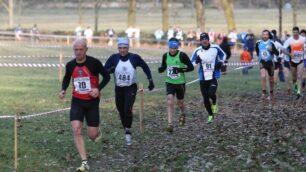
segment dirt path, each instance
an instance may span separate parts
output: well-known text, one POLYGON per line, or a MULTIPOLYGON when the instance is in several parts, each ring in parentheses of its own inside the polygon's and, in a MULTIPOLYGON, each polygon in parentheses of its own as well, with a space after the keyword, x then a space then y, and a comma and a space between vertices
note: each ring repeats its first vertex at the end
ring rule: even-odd
POLYGON ((292 97, 278 95, 274 104, 266 100, 261 102, 260 98, 250 94, 246 95, 236 95, 234 94, 227 97, 221 97, 219 104, 220 108, 219 113, 213 124, 206 124, 206 113, 200 104, 200 100, 188 101, 188 109, 189 115, 185 126, 181 127, 175 126, 175 130, 173 134, 169 134, 163 130, 166 123, 165 118, 161 118, 162 113, 158 107, 152 107, 153 117, 146 120, 146 130, 145 135, 135 134, 134 139, 134 144, 129 147, 123 146, 113 151, 109 154, 103 154, 100 158, 92 160, 91 165, 91 171, 203 171, 266 171, 270 170, 275 171, 306 171, 306 107, 305 109, 306 101, 305 97, 297 101, 292 97))

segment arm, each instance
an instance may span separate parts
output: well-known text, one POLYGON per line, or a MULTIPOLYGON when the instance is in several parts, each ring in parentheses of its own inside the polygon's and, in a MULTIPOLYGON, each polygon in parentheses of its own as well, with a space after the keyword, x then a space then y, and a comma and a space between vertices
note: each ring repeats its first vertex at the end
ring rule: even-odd
POLYGON ((145 61, 138 55, 135 55, 136 64, 138 64, 135 66, 140 66, 143 70, 146 75, 148 80, 151 80, 152 78, 151 71, 149 67, 145 61))
POLYGON ((158 69, 159 73, 161 73, 165 71, 167 67, 166 63, 167 53, 165 53, 162 58, 162 62, 161 65, 158 69))
POLYGON ((255 45, 255 50, 258 57, 259 55, 259 41, 257 41, 255 45))
POLYGON ((226 59, 226 55, 223 50, 219 47, 217 47, 218 52, 217 54, 215 66, 215 70, 220 70, 222 66, 225 59, 226 59))
POLYGON ((114 73, 115 69, 115 62, 114 64, 115 55, 113 55, 115 54, 111 55, 108 59, 105 64, 105 69, 106 69, 108 73, 114 73))
POLYGON ((271 49, 272 47, 271 51, 273 54, 278 56, 279 54, 279 52, 276 48, 275 44, 273 43, 271 43, 271 47, 272 45, 271 49))
POLYGON ((199 62, 200 64, 201 60, 198 56, 197 53, 198 49, 197 49, 193 52, 191 61, 193 65, 194 66, 196 66, 199 62))
POLYGON ((100 83, 99 86, 99 91, 100 91, 106 86, 110 79, 110 75, 106 69, 107 68, 104 68, 102 63, 100 62, 98 65, 99 73, 102 75, 103 79, 100 83))
POLYGON ((179 71, 180 72, 186 72, 193 71, 194 69, 194 67, 189 58, 187 54, 183 52, 181 52, 180 57, 181 62, 183 63, 188 67, 184 68, 180 68, 179 71))
POLYGON ((59 98, 62 99, 64 98, 66 91, 66 90, 68 87, 70 82, 71 76, 72 74, 70 70, 68 69, 70 69, 69 65, 70 67, 69 63, 67 63, 65 68, 66 68, 65 74, 63 78, 62 85, 62 89, 59 94, 59 98))

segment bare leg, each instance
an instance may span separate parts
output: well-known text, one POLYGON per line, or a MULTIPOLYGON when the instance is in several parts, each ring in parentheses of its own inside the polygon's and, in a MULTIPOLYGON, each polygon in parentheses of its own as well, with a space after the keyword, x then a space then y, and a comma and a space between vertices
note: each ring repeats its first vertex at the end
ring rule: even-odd
POLYGON ((75 144, 76 147, 82 160, 86 160, 87 158, 85 147, 84 141, 81 133, 82 126, 82 122, 77 120, 73 120, 75 121, 71 121, 71 124, 73 132, 73 136, 75 144))
POLYGON ((168 120, 168 124, 172 124, 172 120, 174 108, 174 96, 172 94, 168 94, 170 95, 167 95, 167 103, 168 107, 167 105, 168 120))

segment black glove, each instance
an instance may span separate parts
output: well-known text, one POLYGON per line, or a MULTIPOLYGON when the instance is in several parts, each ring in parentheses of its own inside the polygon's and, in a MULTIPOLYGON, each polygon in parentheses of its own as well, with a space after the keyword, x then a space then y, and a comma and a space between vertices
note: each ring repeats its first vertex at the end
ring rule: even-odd
POLYGON ((198 64, 202 62, 201 58, 198 56, 197 56, 196 60, 196 64, 198 64))
POLYGON ((223 64, 222 62, 218 62, 215 66, 215 70, 220 70, 223 64))
POLYGON ((173 72, 174 74, 183 73, 184 72, 184 68, 173 67, 173 72))
POLYGON ((159 67, 158 70, 159 73, 165 72, 164 71, 163 67, 159 67))
POLYGON ((154 88, 155 87, 152 79, 149 79, 149 86, 148 87, 149 91, 153 90, 154 88))

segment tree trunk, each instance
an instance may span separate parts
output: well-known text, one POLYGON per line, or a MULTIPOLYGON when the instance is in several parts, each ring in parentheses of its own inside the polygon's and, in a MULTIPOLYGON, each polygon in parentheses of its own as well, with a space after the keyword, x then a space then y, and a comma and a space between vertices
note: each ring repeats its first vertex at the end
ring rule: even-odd
POLYGON ((223 8, 227 23, 228 27, 228 30, 231 31, 234 29, 236 29, 236 28, 233 12, 233 5, 231 0, 221 0, 221 1, 223 8))
POLYGON ((165 33, 168 29, 169 27, 169 13, 168 0, 162 0, 162 28, 165 33))
POLYGON ((133 26, 134 28, 136 21, 136 0, 129 0, 128 15, 128 27, 131 26, 133 26))
POLYGON ((279 38, 283 37, 282 36, 282 12, 283 4, 283 0, 278 0, 279 5, 278 3, 279 7, 278 5, 279 9, 279 38))
POLYGON ((9 0, 9 27, 12 28, 14 27, 14 4, 13 0, 9 0))
POLYGON ((292 9, 293 15, 293 26, 297 26, 297 11, 298 5, 297 7, 298 4, 298 0, 292 0, 292 4, 293 10, 292 9))
POLYGON ((94 34, 97 35, 98 35, 98 30, 99 16, 99 11, 101 6, 102 0, 95 0, 94 17, 95 15, 94 20, 94 34))
POLYGON ((196 18, 197 28, 200 28, 201 31, 204 31, 205 27, 204 14, 204 4, 202 3, 205 3, 201 0, 195 0, 196 14, 196 18))
POLYGON ((83 23, 83 17, 82 4, 84 0, 78 0, 78 18, 79 16, 78 21, 80 27, 83 23))

